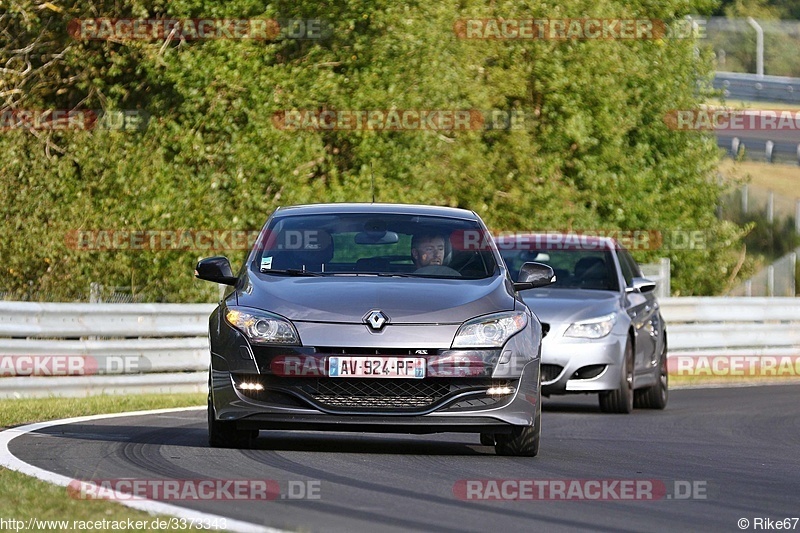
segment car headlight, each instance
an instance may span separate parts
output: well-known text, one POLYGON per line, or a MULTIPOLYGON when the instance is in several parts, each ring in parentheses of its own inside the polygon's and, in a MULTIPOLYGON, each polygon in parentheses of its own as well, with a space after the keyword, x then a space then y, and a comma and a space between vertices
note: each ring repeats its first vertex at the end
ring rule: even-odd
POLYGON ((244 334, 250 342, 257 344, 299 344, 299 337, 293 325, 287 320, 276 315, 262 311, 228 308, 225 315, 227 322, 244 334))
POLYGON ((500 347, 513 335, 525 328, 528 323, 528 318, 524 312, 504 312, 469 320, 462 325, 456 334, 452 347, 453 348, 500 347))
POLYGON ((612 330, 616 322, 616 314, 609 314, 603 316, 587 320, 576 322, 570 325, 564 333, 565 337, 597 339, 607 336, 612 330))

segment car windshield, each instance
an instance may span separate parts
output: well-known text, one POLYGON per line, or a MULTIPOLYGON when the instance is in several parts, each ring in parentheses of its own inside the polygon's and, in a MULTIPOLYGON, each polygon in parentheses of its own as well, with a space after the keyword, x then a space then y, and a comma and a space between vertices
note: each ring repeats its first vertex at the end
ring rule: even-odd
POLYGON ((251 258, 251 270, 262 275, 357 275, 427 277, 461 279, 477 279, 489 277, 495 273, 497 266, 492 250, 484 246, 463 246, 466 239, 478 240, 487 233, 477 221, 435 216, 392 214, 337 213, 333 214, 295 215, 289 214, 275 217, 260 235, 251 258))
POLYGON ((501 248, 500 252, 512 278, 516 283, 520 268, 525 262, 537 262, 546 264, 552 267, 556 276, 556 282, 547 288, 570 288, 619 291, 619 283, 614 264, 612 252, 607 250, 584 250, 580 249, 542 250, 505 250, 501 248))

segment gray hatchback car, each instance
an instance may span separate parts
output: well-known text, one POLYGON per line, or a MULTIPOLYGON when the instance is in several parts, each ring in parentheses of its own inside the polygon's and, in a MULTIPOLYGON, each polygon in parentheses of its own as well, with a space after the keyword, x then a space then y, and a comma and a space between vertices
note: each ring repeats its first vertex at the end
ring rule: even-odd
POLYGON ((261 430, 319 430, 419 433, 472 432, 481 434, 481 443, 494 446, 498 455, 537 455, 541 428, 540 358, 542 334, 540 322, 524 303, 517 291, 548 285, 554 274, 549 265, 523 263, 513 282, 481 219, 473 212, 451 208, 382 204, 328 204, 280 208, 268 219, 254 247, 237 276, 224 256, 200 260, 195 271, 197 278, 233 286, 210 317, 209 332, 211 356, 208 404, 209 441, 212 446, 247 447, 261 430), (477 241, 488 245, 472 247, 463 244, 477 241))

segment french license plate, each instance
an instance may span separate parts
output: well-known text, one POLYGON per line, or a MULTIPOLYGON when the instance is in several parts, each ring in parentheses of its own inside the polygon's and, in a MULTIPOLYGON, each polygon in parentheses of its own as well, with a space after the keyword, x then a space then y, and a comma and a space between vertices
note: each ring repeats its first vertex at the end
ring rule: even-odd
POLYGON ((378 378, 407 378, 420 379, 425 378, 426 358, 400 357, 383 357, 379 356, 367 357, 351 357, 329 356, 328 361, 328 377, 355 377, 378 378))

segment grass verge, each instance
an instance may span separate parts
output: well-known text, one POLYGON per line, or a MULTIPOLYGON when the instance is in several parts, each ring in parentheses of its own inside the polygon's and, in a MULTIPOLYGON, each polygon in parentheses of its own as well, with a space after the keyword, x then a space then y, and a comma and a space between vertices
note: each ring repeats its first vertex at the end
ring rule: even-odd
POLYGON ((795 384, 800 383, 800 376, 771 377, 769 376, 728 376, 682 375, 670 374, 669 379, 669 385, 670 389, 675 389, 699 387, 732 387, 781 384, 795 384))
POLYGON ((781 102, 772 102, 750 101, 730 99, 723 101, 719 99, 708 99, 708 105, 733 109, 764 110, 792 110, 790 111, 800 110, 800 104, 781 102))
POLYGON ((774 207, 776 215, 785 216, 795 216, 795 202, 800 196, 800 165, 772 164, 762 162, 742 161, 736 162, 731 159, 723 159, 719 166, 719 170, 728 180, 745 179, 749 181, 750 206, 754 210, 764 210, 770 189, 774 192, 774 207))
MULTIPOLYGON (((0 530, 11 531, 16 529, 7 520, 22 520, 27 530, 29 519, 57 521, 67 521, 68 527, 54 523, 51 529, 42 524, 33 531, 81 531, 97 524, 80 524, 86 522, 107 521, 108 527, 91 527, 92 531, 120 531, 112 528, 112 522, 142 521, 151 524, 155 517, 147 513, 135 510, 116 503, 100 500, 80 500, 69 498, 65 487, 59 487, 4 468, 0 468, 0 517, 6 520, 0 530)), ((140 410, 201 405, 205 403, 205 394, 173 394, 163 395, 96 396, 84 398, 33 399, 0 400, 0 429, 27 423, 94 414, 122 412, 140 410)), ((142 530, 155 530, 149 525, 142 530)))

